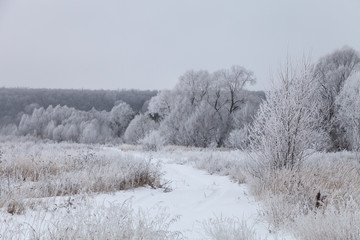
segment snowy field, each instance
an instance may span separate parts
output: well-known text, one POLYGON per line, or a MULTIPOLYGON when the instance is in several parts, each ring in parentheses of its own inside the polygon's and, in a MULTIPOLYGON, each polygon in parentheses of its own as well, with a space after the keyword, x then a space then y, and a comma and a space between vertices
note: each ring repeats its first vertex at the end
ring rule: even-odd
MULTIPOLYGON (((269 224, 263 219, 261 207, 250 194, 248 185, 238 183, 234 178, 219 175, 232 175, 226 172, 212 172, 197 169, 202 167, 201 156, 215 159, 222 154, 230 156, 241 164, 246 155, 239 152, 226 152, 187 150, 178 149, 174 152, 168 149, 161 152, 124 151, 117 147, 108 147, 61 143, 59 144, 27 141, 14 143, 5 141, 1 142, 1 166, 2 174, 1 201, 2 205, 0 231, 2 239, 42 239, 46 238, 65 239, 96 239, 100 238, 117 239, 222 239, 254 239, 276 239, 277 235, 269 231, 269 224), (154 180, 140 184, 129 183, 122 189, 115 186, 114 182, 121 184, 124 178, 133 178, 141 168, 147 168, 154 180), (13 163, 13 170, 10 174, 10 159, 13 163), (50 191, 49 187, 57 186, 56 191, 50 191), (74 166, 66 168, 62 165, 66 163, 74 166), (69 177, 66 173, 72 173, 74 177, 69 177), (101 164, 95 163, 101 157, 101 164), (59 191, 64 187, 69 191, 59 191), (114 175, 114 169, 120 172, 114 175), (50 183, 42 183, 43 180, 50 183), (140 164, 141 160, 145 165, 140 164)), ((135 182, 139 180, 128 180, 135 182)))
POLYGON ((249 163, 250 157, 247 153, 222 149, 208 149, 173 147, 165 147, 158 152, 142 151, 140 146, 111 146, 48 142, 25 138, 14 139, 6 138, 0 141, 1 172, 0 205, 0 239, 270 239, 349 239, 357 239, 359 235, 359 182, 359 157, 356 153, 344 152, 334 154, 320 153, 313 155, 295 175, 285 169, 275 173, 264 172, 260 179, 252 175, 249 163), (323 196, 318 203, 316 197, 319 190, 323 196))

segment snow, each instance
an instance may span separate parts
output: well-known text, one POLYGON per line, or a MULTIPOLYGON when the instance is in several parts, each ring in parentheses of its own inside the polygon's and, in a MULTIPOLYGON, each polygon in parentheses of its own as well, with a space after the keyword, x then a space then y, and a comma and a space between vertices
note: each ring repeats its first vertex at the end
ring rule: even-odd
MULTIPOLYGON (((163 188, 154 189, 149 186, 106 194, 91 194, 85 205, 80 206, 79 199, 74 196, 74 207, 67 206, 69 197, 57 197, 48 211, 43 213, 31 210, 27 211, 22 215, 11 216, 3 210, 1 214, 6 221, 11 217, 11 221, 19 223, 24 222, 44 228, 44 222, 65 211, 75 211, 68 216, 75 218, 71 221, 73 225, 78 221, 86 221, 86 214, 108 206, 121 208, 126 203, 130 203, 131 208, 136 212, 141 211, 152 219, 159 217, 159 210, 165 210, 171 219, 177 219, 170 226, 168 230, 182 233, 184 239, 209 239, 205 236, 203 223, 211 219, 228 218, 246 221, 247 226, 256 232, 256 236, 260 239, 293 239, 284 235, 278 236, 268 230, 269 225, 261 216, 262 207, 251 195, 247 185, 233 182, 226 176, 213 175, 203 170, 196 169, 189 164, 185 164, 174 161, 175 156, 160 155, 143 152, 124 152, 114 147, 107 147, 102 149, 109 155, 119 156, 131 154, 144 159, 151 159, 155 162, 160 161, 163 173, 162 181, 163 188), (83 211, 83 215, 76 212, 83 211)), ((51 197, 42 199, 51 205, 51 197)))
POLYGON ((180 216, 178 221, 171 225, 170 230, 179 231, 183 234, 186 239, 203 239, 202 222, 211 218, 222 217, 229 217, 246 220, 248 226, 252 227, 261 238, 272 239, 277 237, 269 233, 266 222, 262 221, 259 215, 260 206, 250 194, 247 185, 231 182, 229 178, 224 176, 211 175, 204 171, 195 169, 191 166, 172 163, 172 159, 161 159, 165 174, 163 178, 168 181, 168 187, 172 190, 168 192, 163 189, 140 188, 133 190, 118 192, 113 195, 104 195, 98 196, 99 203, 110 202, 114 204, 123 202, 131 199, 133 208, 144 209, 149 209, 157 207, 165 208, 171 216, 180 216))

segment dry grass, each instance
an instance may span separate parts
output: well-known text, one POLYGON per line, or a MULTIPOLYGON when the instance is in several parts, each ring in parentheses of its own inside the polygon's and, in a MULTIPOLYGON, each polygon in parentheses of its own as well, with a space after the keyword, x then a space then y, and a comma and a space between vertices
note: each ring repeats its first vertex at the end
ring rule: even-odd
POLYGON ((131 200, 119 205, 106 205, 99 206, 88 199, 84 201, 74 201, 67 204, 60 205, 56 208, 50 211, 30 211, 24 216, 20 216, 0 215, 0 231, 1 239, 70 239, 127 239, 131 240, 146 239, 152 240, 173 239, 182 239, 181 233, 170 230, 170 226, 179 219, 176 217, 171 217, 164 209, 157 207, 147 210, 134 211, 131 205, 131 200))
POLYGON ((240 220, 235 218, 219 217, 215 217, 214 219, 210 219, 202 223, 203 228, 205 233, 205 239, 220 240, 255 240, 260 239, 256 234, 255 230, 248 226, 245 220, 240 221, 240 220))
POLYGON ((352 208, 346 207, 340 211, 328 207, 327 211, 323 214, 318 214, 312 211, 310 214, 306 215, 299 216, 294 223, 289 226, 289 229, 297 239, 306 240, 316 240, 320 239, 333 240, 356 240, 360 239, 360 213, 359 208, 357 205, 355 209, 349 210, 352 208))
POLYGON ((7 207, 11 213, 19 213, 22 211, 15 211, 13 206, 16 201, 19 206, 23 204, 24 200, 29 199, 48 197, 105 192, 111 192, 133 188, 148 185, 154 188, 161 187, 160 183, 161 173, 159 163, 154 163, 149 159, 145 159, 125 154, 115 150, 104 150, 100 147, 87 145, 62 143, 60 144, 44 143, 20 142, 16 144, 13 142, 4 142, 0 144, 1 153, 0 174, 0 207, 7 207))
POLYGON ((360 163, 357 158, 355 153, 341 152, 343 153, 318 153, 306 160, 298 171, 292 171, 287 169, 283 169, 275 171, 263 170, 261 176, 254 177, 250 182, 252 191, 256 197, 264 203, 264 213, 274 229, 283 227, 288 229, 296 235, 298 239, 359 239, 359 225, 355 224, 351 219, 359 216, 360 208, 360 163), (334 229, 330 223, 338 221, 340 226, 343 225, 349 235, 344 235, 338 228, 334 229), (343 238, 338 236, 351 236, 350 238, 343 238), (327 231, 329 234, 320 235, 327 231), (308 229, 311 224, 314 227, 308 229))
POLYGON ((246 182, 246 179, 249 174, 246 168, 247 162, 247 156, 244 152, 240 151, 232 151, 228 150, 220 151, 214 149, 192 148, 176 147, 172 146, 168 146, 160 151, 152 153, 153 156, 160 159, 163 158, 172 159, 174 163, 183 164, 190 164, 196 168, 204 170, 211 174, 221 175, 224 176, 228 176, 234 181, 240 183, 246 182))
POLYGON ((222 152, 226 152, 231 151, 231 149, 223 147, 219 148, 206 148, 187 146, 181 146, 171 145, 167 145, 162 148, 162 151, 167 152, 180 152, 178 151, 185 152, 199 152, 206 151, 204 152, 211 151, 222 152))

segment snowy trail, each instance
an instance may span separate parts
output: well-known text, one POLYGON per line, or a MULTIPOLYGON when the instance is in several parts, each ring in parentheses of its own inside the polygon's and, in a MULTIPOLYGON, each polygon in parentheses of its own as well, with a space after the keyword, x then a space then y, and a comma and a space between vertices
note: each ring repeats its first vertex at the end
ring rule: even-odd
POLYGON ((166 208, 169 214, 173 216, 180 216, 180 219, 172 225, 170 229, 182 232, 186 239, 204 239, 201 222, 210 218, 221 217, 235 217, 241 220, 246 219, 247 225, 253 228, 261 239, 272 239, 276 237, 268 233, 267 224, 259 220, 259 215, 258 211, 260 207, 248 193, 248 189, 246 185, 241 185, 231 182, 228 177, 211 175, 204 171, 195 169, 188 165, 184 165, 169 163, 165 160, 163 163, 163 170, 166 172, 163 178, 170 181, 168 186, 173 190, 165 193, 163 189, 140 188, 133 190, 118 192, 113 195, 109 195, 104 199, 102 196, 102 201, 121 202, 131 198, 133 208, 150 209, 159 206, 166 208))

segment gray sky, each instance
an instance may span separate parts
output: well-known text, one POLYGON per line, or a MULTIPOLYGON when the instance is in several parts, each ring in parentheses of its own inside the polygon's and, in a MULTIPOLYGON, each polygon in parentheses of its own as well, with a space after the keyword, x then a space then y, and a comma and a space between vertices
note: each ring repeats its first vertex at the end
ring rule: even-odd
POLYGON ((174 87, 180 75, 190 69, 204 69, 212 71, 238 64, 254 72, 259 82, 252 89, 266 89, 270 86, 269 73, 275 71, 288 54, 293 58, 299 58, 305 53, 311 55, 314 62, 319 57, 345 45, 360 51, 360 0, 204 0, 28 0, 0 0, 0 87, 66 88, 113 89, 133 88, 138 89, 168 89, 174 87))

